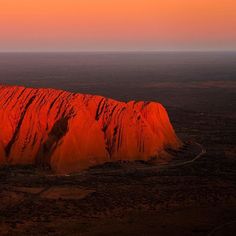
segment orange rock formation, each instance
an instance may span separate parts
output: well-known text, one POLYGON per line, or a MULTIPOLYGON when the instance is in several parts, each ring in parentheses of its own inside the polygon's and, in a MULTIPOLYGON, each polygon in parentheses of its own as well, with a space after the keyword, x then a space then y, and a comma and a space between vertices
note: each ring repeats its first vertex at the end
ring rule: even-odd
POLYGON ((151 157, 158 157, 167 147, 176 149, 180 146, 180 142, 176 136, 168 117, 167 113, 161 104, 154 102, 139 102, 131 101, 127 103, 114 100, 99 96, 78 94, 52 89, 34 89, 22 87, 16 87, 0 86, 0 164, 27 164, 48 165, 55 171, 59 173, 66 173, 78 171, 94 165, 117 160, 147 160, 151 157))

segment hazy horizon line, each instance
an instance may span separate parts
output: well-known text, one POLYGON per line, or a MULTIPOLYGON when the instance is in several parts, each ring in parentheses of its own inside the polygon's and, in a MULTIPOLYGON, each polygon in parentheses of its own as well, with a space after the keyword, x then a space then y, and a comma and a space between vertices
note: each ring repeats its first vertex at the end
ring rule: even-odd
POLYGON ((35 50, 27 50, 17 51, 19 50, 13 51, 0 51, 0 53, 179 53, 183 52, 188 53, 199 52, 199 53, 203 52, 206 53, 215 52, 236 53, 236 49, 230 50, 226 49, 212 50, 207 50, 201 49, 197 50, 193 49, 194 50, 47 50, 39 50, 41 51, 35 50))

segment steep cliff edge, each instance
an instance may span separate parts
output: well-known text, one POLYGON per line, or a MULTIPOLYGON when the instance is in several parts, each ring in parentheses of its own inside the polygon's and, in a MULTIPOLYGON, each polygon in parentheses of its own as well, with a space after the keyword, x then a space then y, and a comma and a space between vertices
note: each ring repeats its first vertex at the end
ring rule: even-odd
POLYGON ((51 89, 35 89, 20 87, 16 87, 0 86, 0 164, 27 164, 48 165, 55 171, 59 173, 67 173, 81 170, 93 165, 116 160, 147 160, 151 157, 158 157, 167 148, 177 149, 181 144, 176 136, 168 117, 167 112, 161 104, 154 102, 137 102, 133 101, 126 103, 117 101, 100 96, 77 94, 51 89))

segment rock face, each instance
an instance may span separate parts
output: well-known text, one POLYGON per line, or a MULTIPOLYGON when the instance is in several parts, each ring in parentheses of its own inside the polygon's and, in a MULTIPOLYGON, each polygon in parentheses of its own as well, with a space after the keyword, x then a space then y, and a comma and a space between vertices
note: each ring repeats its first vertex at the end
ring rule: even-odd
POLYGON ((78 171, 93 165, 100 164, 110 161, 121 160, 147 160, 152 157, 157 157, 161 155, 167 147, 177 149, 181 144, 176 136, 168 117, 167 113, 161 104, 154 102, 139 102, 131 101, 127 103, 117 101, 99 96, 76 94, 58 90, 48 89, 35 89, 20 87, 16 87, 0 86, 0 164, 33 164, 50 166, 55 171, 59 173, 66 173, 78 171))

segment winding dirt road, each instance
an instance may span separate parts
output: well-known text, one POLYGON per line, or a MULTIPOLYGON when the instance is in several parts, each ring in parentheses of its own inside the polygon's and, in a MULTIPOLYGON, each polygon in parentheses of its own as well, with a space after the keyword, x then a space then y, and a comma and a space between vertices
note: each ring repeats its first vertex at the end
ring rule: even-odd
MULTIPOLYGON (((204 155, 205 155, 207 151, 206 150, 203 146, 202 144, 195 142, 189 142, 193 145, 197 146, 199 149, 199 153, 193 158, 189 160, 181 161, 177 162, 179 163, 174 163, 168 164, 170 163, 164 164, 159 164, 155 166, 128 166, 125 168, 117 169, 113 170, 105 169, 107 170, 101 169, 90 169, 83 172, 82 173, 72 174, 73 176, 77 175, 90 174, 96 175, 103 174, 110 175, 129 174, 139 171, 137 172, 142 172, 166 170, 166 169, 175 167, 179 167, 193 163, 199 159, 204 155)), ((67 177, 72 176, 70 175, 66 175, 67 177)))

